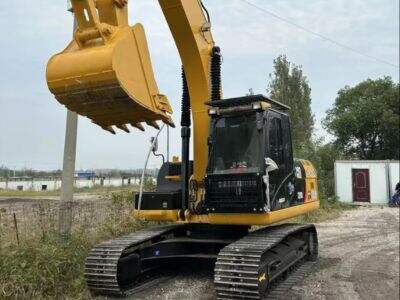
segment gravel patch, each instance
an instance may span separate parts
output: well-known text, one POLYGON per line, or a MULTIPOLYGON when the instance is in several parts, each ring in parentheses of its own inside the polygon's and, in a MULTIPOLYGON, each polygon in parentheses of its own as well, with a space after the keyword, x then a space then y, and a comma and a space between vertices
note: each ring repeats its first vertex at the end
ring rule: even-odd
MULTIPOLYGON (((309 274, 303 280, 292 287, 285 296, 285 299, 367 299, 399 299, 399 209, 386 207, 362 207, 356 210, 346 211, 337 219, 316 224, 319 236, 320 250, 319 260, 314 264, 309 274)), ((186 270, 178 276, 171 278, 137 294, 133 295, 128 299, 158 299, 162 300, 185 299, 215 299, 212 267, 204 268, 194 266, 192 270, 186 270)))

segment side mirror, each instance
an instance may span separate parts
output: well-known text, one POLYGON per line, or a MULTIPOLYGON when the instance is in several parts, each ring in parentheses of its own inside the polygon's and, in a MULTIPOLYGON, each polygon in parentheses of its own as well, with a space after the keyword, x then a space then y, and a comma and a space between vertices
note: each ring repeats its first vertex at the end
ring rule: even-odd
POLYGON ((279 168, 275 161, 272 159, 268 157, 266 159, 265 157, 266 168, 266 172, 268 173, 275 170, 279 169, 279 168))

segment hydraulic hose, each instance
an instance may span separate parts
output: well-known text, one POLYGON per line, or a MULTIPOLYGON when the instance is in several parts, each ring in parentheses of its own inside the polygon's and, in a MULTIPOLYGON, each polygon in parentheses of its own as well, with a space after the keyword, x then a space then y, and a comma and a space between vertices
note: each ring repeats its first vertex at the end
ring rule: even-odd
POLYGON ((147 166, 150 156, 157 141, 159 135, 165 126, 165 123, 164 123, 157 133, 156 136, 153 141, 148 152, 147 156, 143 170, 141 177, 140 187, 139 190, 138 209, 139 213, 141 209, 141 207, 143 192, 144 180, 146 169, 147 171, 147 166))
POLYGON ((219 47, 215 46, 212 50, 211 65, 211 101, 216 101, 221 100, 222 96, 222 85, 221 72, 222 58, 221 51, 219 47))
POLYGON ((188 190, 189 182, 189 160, 190 144, 191 128, 190 130, 191 122, 191 109, 190 96, 185 73, 185 72, 182 66, 182 100, 181 107, 182 111, 181 120, 181 127, 182 149, 181 176, 182 206, 182 211, 185 211, 188 207, 188 202, 189 194, 188 190))
POLYGON ((191 125, 191 107, 189 91, 186 78, 185 72, 182 66, 182 91, 181 112, 181 126, 184 127, 190 127, 191 125))

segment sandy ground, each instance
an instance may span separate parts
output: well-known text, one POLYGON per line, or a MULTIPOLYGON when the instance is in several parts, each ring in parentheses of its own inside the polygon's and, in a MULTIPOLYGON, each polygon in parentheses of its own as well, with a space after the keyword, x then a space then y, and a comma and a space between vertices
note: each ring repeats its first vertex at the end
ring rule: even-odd
POLYGON ((300 299, 399 299, 399 209, 386 207, 382 208, 370 207, 346 212, 338 219, 318 224, 318 228, 320 243, 320 259, 316 266, 317 271, 306 278, 303 283, 292 288, 292 292, 300 299))
MULTIPOLYGON (((384 207, 362 207, 358 209, 345 212, 337 219, 317 224, 320 246, 320 256, 318 262, 312 264, 303 280, 299 281, 287 291, 283 299, 399 299, 399 209, 384 207)), ((212 267, 196 266, 195 271, 187 272, 158 284, 141 292, 131 296, 130 299, 214 299, 212 267)))

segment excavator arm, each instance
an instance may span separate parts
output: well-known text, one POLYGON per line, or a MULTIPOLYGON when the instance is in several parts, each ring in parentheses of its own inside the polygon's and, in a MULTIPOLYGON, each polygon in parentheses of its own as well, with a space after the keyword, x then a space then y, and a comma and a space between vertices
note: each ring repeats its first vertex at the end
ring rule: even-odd
MULTIPOLYGON (((65 50, 50 59, 47 69, 47 80, 49 88, 59 102, 63 104, 69 109, 87 117, 104 129, 114 133, 113 126, 129 132, 128 125, 144 130, 143 123, 158 128, 156 121, 160 120, 170 125, 174 125, 171 116, 172 110, 167 98, 159 92, 154 75, 144 30, 140 23, 129 28, 128 19, 128 0, 71 0, 78 26, 72 41, 65 50)), ((210 120, 205 103, 210 100, 210 61, 214 45, 210 23, 205 14, 200 0, 158 0, 173 36, 182 61, 190 98, 193 122, 194 160, 194 180, 200 182, 204 179, 208 156, 207 142, 210 120)))

